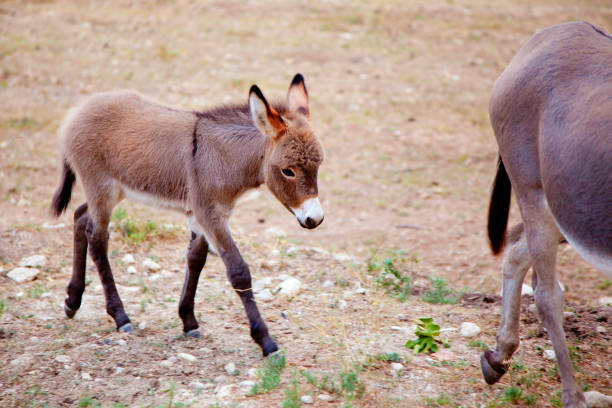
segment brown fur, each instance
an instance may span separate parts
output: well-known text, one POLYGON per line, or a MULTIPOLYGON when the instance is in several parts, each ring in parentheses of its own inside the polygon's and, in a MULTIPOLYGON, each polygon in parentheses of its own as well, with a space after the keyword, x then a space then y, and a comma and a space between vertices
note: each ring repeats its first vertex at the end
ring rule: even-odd
MULTIPOLYGON (((251 88, 249 104, 224 106, 201 112, 186 111, 165 107, 131 91, 103 93, 91 97, 68 114, 60 131, 63 166, 62 181, 53 200, 53 211, 57 216, 67 207, 75 172, 83 187, 88 201, 75 216, 75 266, 66 304, 66 311, 71 317, 79 307, 83 290, 85 255, 88 247, 103 280, 108 310, 120 329, 131 329, 115 287, 106 255, 108 238, 107 227, 113 207, 127 194, 147 203, 179 211, 192 218, 193 234, 185 283, 180 309, 186 334, 198 329, 193 314, 193 298, 209 242, 218 252, 227 267, 229 278, 241 297, 251 324, 251 333, 266 355, 276 349, 257 310, 250 287, 250 273, 231 237, 227 222, 237 198, 247 190, 265 183, 278 199, 292 212, 308 199, 317 196, 317 170, 323 159, 322 148, 308 121, 308 98, 302 75, 298 74, 290 84, 286 102, 270 106, 257 86, 251 88), (288 167, 295 173, 294 177, 286 177, 280 172, 288 167)), ((299 220, 303 227, 314 228, 322 221, 322 213, 317 222, 299 220)))
POLYGON ((512 232, 504 253, 502 325, 497 336, 497 349, 484 354, 481 361, 487 383, 496 382, 503 374, 502 367, 518 346, 518 325, 522 281, 530 265, 534 267, 535 299, 539 314, 554 347, 561 379, 563 406, 585 408, 585 399, 575 379, 562 328, 563 296, 558 285, 555 268, 557 245, 566 240, 586 259, 605 272, 612 273, 612 100, 612 37, 587 22, 574 22, 551 27, 536 34, 523 46, 497 81, 490 102, 491 122, 497 139, 501 161, 500 170, 510 183, 502 183, 507 193, 493 190, 490 221, 500 225, 490 230, 492 247, 503 241, 510 198, 510 187, 514 190, 524 223, 512 232), (494 203, 502 197, 505 203, 494 203))

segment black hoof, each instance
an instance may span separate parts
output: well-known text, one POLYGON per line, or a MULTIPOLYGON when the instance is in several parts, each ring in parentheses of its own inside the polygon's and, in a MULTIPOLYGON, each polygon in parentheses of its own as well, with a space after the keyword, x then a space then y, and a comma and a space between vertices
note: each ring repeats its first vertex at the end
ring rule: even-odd
POLYGON ((494 384, 506 373, 507 369, 507 364, 506 366, 495 363, 492 357, 493 351, 487 349, 481 356, 480 363, 481 361, 481 368, 485 381, 490 385, 494 384))
POLYGON ((193 329, 184 333, 184 334, 186 337, 199 338, 201 337, 201 333, 200 333, 199 329, 193 329))
POLYGON ((273 340, 269 339, 266 341, 264 341, 264 343, 262 347, 263 355, 265 357, 278 351, 278 348, 276 344, 273 340))
POLYGON ((132 333, 134 330, 134 329, 131 323, 128 322, 117 329, 118 332, 132 333))
POLYGON ((67 317, 72 319, 75 315, 77 311, 70 308, 66 303, 66 301, 65 300, 64 309, 65 313, 67 317))

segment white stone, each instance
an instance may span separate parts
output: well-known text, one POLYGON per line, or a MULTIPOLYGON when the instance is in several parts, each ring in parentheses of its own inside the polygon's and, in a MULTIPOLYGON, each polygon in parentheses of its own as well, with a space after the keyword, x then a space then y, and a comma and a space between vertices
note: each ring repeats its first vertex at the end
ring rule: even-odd
POLYGON ((592 408, 608 408, 612 407, 612 396, 608 396, 601 393, 597 391, 589 391, 584 393, 584 396, 586 401, 587 407, 592 408))
POLYGON ((115 370, 115 374, 121 374, 124 370, 124 368, 122 367, 116 367, 115 370))
POLYGON ((70 356, 66 355, 59 355, 55 357, 55 361, 66 364, 71 362, 72 361, 70 356))
POLYGON ((130 274, 136 274, 138 273, 136 268, 133 266, 131 265, 127 267, 127 272, 130 274))
POLYGON ((612 297, 603 297, 599 298, 599 303, 604 306, 612 306, 612 297))
POLYGON ((340 310, 345 310, 348 306, 348 302, 342 299, 338 301, 338 306, 340 310))
POLYGON ((253 282, 252 287, 252 288, 255 293, 259 292, 263 290, 268 286, 272 284, 272 278, 268 277, 258 279, 253 282))
POLYGON ((256 300, 264 301, 268 301, 273 299, 274 297, 270 290, 268 289, 264 289, 259 292, 255 293, 254 297, 255 297, 256 300))
POLYGON ((178 358, 191 362, 196 362, 197 360, 198 359, 194 356, 188 353, 187 353, 182 352, 178 354, 178 358))
POLYGON ((354 258, 349 255, 345 253, 337 253, 333 255, 334 259, 340 262, 353 262, 355 261, 354 258))
POLYGON ((239 384, 240 388, 246 388, 250 389, 252 387, 256 384, 255 381, 249 380, 244 380, 246 381, 241 381, 239 384))
POLYGON ((231 396, 234 392, 234 390, 236 386, 235 384, 230 384, 228 385, 220 386, 217 391, 216 394, 217 397, 222 399, 231 396))
POLYGON ((87 381, 91 381, 92 379, 91 375, 87 372, 83 372, 81 375, 81 377, 82 379, 87 381))
POLYGON ((173 365, 173 362, 169 360, 164 360, 164 361, 159 362, 160 366, 167 368, 173 365))
POLYGON ((247 372, 248 376, 251 378, 257 378, 258 376, 258 372, 256 368, 250 368, 247 372))
POLYGON ((264 233, 266 237, 271 238, 278 238, 283 237, 287 235, 285 231, 279 228, 275 227, 271 227, 267 229, 266 229, 264 233))
POLYGON ((301 282, 297 279, 292 277, 289 277, 280 283, 275 290, 278 291, 278 295, 295 296, 299 291, 301 286, 301 282))
POLYGON ((307 404, 312 404, 313 402, 313 400, 312 396, 308 395, 304 395, 300 398, 302 403, 307 404))
POLYGON ((477 335, 481 332, 481 330, 479 326, 473 323, 469 322, 463 322, 461 325, 460 332, 463 337, 473 337, 477 335))
POLYGON ((322 288, 326 288, 325 289, 329 288, 333 288, 334 286, 334 282, 329 280, 327 280, 322 283, 322 288))
POLYGON ((46 260, 45 256, 41 255, 34 255, 26 258, 24 258, 20 261, 19 266, 24 267, 40 268, 45 266, 44 265, 46 264, 46 260))
POLYGON ((146 321, 141 321, 138 326, 138 327, 140 330, 144 330, 146 327, 146 321))
POLYGON ((18 283, 20 283, 33 280, 37 275, 39 273, 39 269, 22 267, 18 267, 10 271, 6 276, 18 283))
POLYGON ((127 342, 123 339, 119 339, 118 341, 117 339, 117 344, 121 346, 126 346, 127 344, 127 342))
POLYGON ((150 271, 156 271, 162 268, 161 267, 161 266, 152 260, 148 258, 146 258, 142 263, 143 268, 150 271))
POLYGON ((235 375, 236 373, 236 367, 234 363, 232 362, 225 364, 224 368, 227 374, 231 375, 235 375))
POLYGON ((136 263, 136 261, 133 255, 131 254, 125 254, 121 259, 122 262, 127 265, 131 264, 136 263))
POLYGON ((191 381, 188 386, 192 389, 196 391, 200 391, 204 389, 204 384, 200 382, 196 381, 191 381))
POLYGON ((326 394, 319 394, 317 397, 317 399, 328 402, 332 400, 332 397, 326 394))
POLYGON ((556 355, 554 350, 544 350, 543 355, 543 356, 546 360, 550 360, 552 361, 556 359, 556 355))
POLYGON ((391 369, 394 371, 399 371, 404 369, 404 366, 400 363, 393 362, 395 363, 391 363, 391 369))

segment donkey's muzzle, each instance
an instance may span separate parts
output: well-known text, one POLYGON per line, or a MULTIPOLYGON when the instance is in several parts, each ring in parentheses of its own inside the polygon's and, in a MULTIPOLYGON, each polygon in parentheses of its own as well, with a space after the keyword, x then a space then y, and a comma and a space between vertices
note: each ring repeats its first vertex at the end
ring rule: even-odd
POLYGON ((323 222, 324 216, 323 211, 318 198, 311 198, 304 201, 300 207, 296 209, 292 209, 301 226, 308 229, 314 229, 323 222))

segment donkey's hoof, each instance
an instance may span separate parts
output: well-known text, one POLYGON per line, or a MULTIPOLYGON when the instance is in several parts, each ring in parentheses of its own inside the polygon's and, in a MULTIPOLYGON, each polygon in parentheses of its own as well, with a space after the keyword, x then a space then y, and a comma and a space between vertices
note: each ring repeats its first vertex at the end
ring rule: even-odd
POLYGON ((481 361, 481 368, 485 381, 490 385, 495 384, 506 372, 506 368, 502 365, 496 364, 490 359, 493 352, 490 350, 486 350, 481 356, 480 363, 481 361))
POLYGON ((269 339, 266 342, 265 340, 262 346, 263 356, 266 357, 277 352, 278 352, 278 348, 276 344, 273 340, 269 339))
POLYGON ((199 329, 193 329, 184 333, 184 334, 186 337, 199 338, 201 337, 201 333, 200 333, 199 329))
POLYGON ((72 309, 65 303, 64 304, 64 310, 67 317, 72 319, 75 315, 77 311, 72 309))
POLYGON ((132 333, 134 330, 134 329, 131 323, 128 322, 117 329, 118 332, 132 333))

